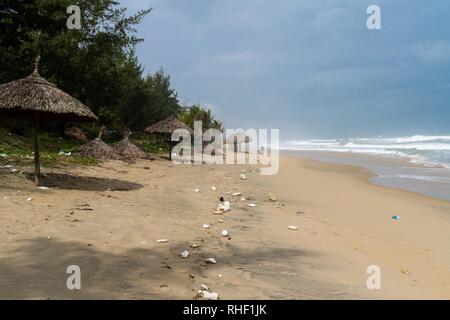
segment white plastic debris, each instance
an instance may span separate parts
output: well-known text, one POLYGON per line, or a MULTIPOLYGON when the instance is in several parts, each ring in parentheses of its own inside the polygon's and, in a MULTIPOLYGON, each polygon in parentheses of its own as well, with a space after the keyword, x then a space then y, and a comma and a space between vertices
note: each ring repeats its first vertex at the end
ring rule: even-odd
POLYGON ((219 274, 219 278, 223 278, 223 275, 221 274, 219 274))
POLYGON ((170 240, 166 239, 160 239, 155 242, 159 243, 166 243, 170 240))
POLYGON ((254 207, 252 208, 257 207, 257 205, 253 203, 248 204, 249 207, 254 207))
POLYGON ((208 224, 203 224, 203 229, 210 229, 210 225, 208 224))
POLYGON ((219 296, 218 293, 214 292, 211 292, 211 293, 205 290, 205 291, 202 292, 203 297, 208 300, 217 300, 219 296))
POLYGON ((219 223, 223 223, 224 221, 225 220, 221 219, 220 218, 219 223))
POLYGON ((180 255, 182 258, 188 258, 190 254, 189 251, 185 250, 181 252, 180 255))
POLYGON ((236 192, 231 195, 235 196, 242 196, 242 193, 240 192, 236 192))
POLYGON ((231 208, 231 203, 229 201, 225 201, 223 204, 219 204, 217 209, 216 209, 215 213, 219 213, 219 214, 229 211, 231 208))
POLYGON ((213 258, 209 258, 205 259, 206 262, 212 264, 216 264, 217 263, 215 259, 213 258))
POLYGON ((17 169, 13 168, 15 169, 11 169, 11 172, 17 172, 19 170, 17 169))
POLYGON ((30 202, 34 199, 31 197, 26 200, 29 202, 30 202))
POLYGON ((197 193, 201 191, 199 189, 195 189, 195 190, 193 191, 197 193))
POLYGON ((300 229, 296 226, 292 225, 287 227, 289 228, 287 229, 292 230, 296 230, 300 229))
POLYGON ((247 179, 246 175, 242 174, 240 174, 240 179, 243 180, 247 180, 247 179))
POLYGON ((50 188, 42 186, 41 186, 39 187, 38 188, 38 189, 43 190, 49 190, 50 188))
POLYGON ((205 290, 209 290, 209 287, 207 285, 203 284, 201 284, 200 287, 205 290))
POLYGON ((212 186, 211 189, 212 191, 216 191, 218 189, 214 186, 212 186))
POLYGON ((246 201, 247 199, 244 197, 243 196, 240 200, 242 201, 246 201))
POLYGON ((229 236, 229 232, 226 230, 224 230, 221 232, 222 236, 227 237, 229 236))

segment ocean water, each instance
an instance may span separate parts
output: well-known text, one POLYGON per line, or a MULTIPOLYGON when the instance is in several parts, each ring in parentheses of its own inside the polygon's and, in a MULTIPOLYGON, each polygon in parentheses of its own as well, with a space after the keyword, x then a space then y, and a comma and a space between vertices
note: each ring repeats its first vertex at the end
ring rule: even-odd
POLYGON ((412 163, 419 163, 431 167, 443 167, 450 168, 450 136, 433 136, 415 135, 407 137, 393 137, 387 138, 383 137, 371 138, 330 139, 326 140, 292 140, 281 144, 280 149, 284 150, 317 151, 347 152, 386 156, 389 157, 405 159, 412 163))
POLYGON ((372 181, 380 185, 407 190, 433 197, 450 201, 450 136, 422 136, 417 135, 408 137, 339 139, 317 140, 298 140, 281 143, 280 149, 289 155, 306 157, 322 161, 355 165, 361 166, 373 172, 375 176, 372 181))

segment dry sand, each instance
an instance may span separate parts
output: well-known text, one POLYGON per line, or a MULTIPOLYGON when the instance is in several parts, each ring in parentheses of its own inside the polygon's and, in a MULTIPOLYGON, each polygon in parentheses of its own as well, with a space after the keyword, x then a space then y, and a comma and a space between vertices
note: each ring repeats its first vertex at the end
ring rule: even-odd
POLYGON ((450 298, 450 204, 415 194, 374 185, 368 182, 370 174, 357 167, 330 164, 295 158, 283 157, 279 174, 275 176, 261 176, 250 166, 175 166, 164 160, 144 160, 131 164, 118 161, 105 162, 95 167, 71 168, 45 170, 53 184, 50 190, 39 190, 23 174, 11 173, 9 169, 0 169, 0 299, 192 299, 203 283, 223 299, 385 299, 450 298), (368 290, 366 286, 366 268, 374 264, 380 266, 382 273, 382 290, 368 290), (77 264, 81 269, 82 290, 71 291, 66 288, 66 267, 77 264), (222 215, 213 215, 220 195, 231 201, 232 210, 222 215), (278 197, 278 205, 268 199, 269 191, 278 197), (185 249, 190 252, 189 258, 183 259, 178 254, 185 249), (211 257, 217 260, 217 264, 207 264, 204 260, 211 257), (241 180, 238 175, 245 169, 248 180, 241 180), (230 232, 229 239, 220 235, 224 228, 230 232), (241 196, 232 196, 237 191, 249 200, 241 202, 241 196), (288 230, 290 225, 299 226, 298 231, 288 230), (400 221, 391 220, 392 215, 400 215, 400 221), (157 243, 157 239, 169 239, 168 243, 157 243), (203 229, 203 224, 211 224, 211 229, 203 229), (258 207, 250 208, 247 203, 256 203, 258 207))

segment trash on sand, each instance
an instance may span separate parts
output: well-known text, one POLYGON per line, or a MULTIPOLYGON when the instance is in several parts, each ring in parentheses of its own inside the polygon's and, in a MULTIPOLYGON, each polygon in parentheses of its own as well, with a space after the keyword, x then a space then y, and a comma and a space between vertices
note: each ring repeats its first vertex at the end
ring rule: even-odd
POLYGON ((166 243, 170 240, 166 239, 160 239, 155 242, 159 243, 166 243))
POLYGON ((227 237, 229 236, 229 232, 226 230, 224 230, 220 233, 222 233, 222 236, 227 237))
POLYGON ((225 201, 225 202, 219 204, 217 208, 214 212, 216 214, 221 214, 230 210, 231 208, 231 203, 229 201, 225 201))
POLYGON ((247 199, 244 197, 243 196, 240 200, 242 201, 246 201, 247 199))
POLYGON ((210 229, 210 225, 208 224, 203 224, 203 229, 210 229))
POLYGON ((197 193, 201 191, 198 189, 193 190, 197 193))
POLYGON ((59 154, 61 156, 71 156, 71 154, 73 153, 69 152, 60 151, 59 154))
POLYGON ((242 174, 240 174, 240 179, 243 180, 247 180, 247 179, 246 175, 242 174))
POLYGON ((391 217, 393 218, 392 219, 397 221, 400 220, 400 216, 396 215, 395 215, 391 217))
POLYGON ((292 225, 293 226, 288 226, 288 229, 291 230, 296 230, 300 229, 296 226, 292 225))
POLYGON ((253 203, 248 204, 249 207, 254 207, 252 208, 257 207, 257 205, 253 203))
POLYGON ((13 168, 15 169, 11 169, 11 172, 17 172, 19 170, 17 169, 13 168))
POLYGON ((187 250, 185 250, 181 252, 180 255, 182 258, 188 258, 190 254, 187 250))
POLYGON ((223 275, 221 274, 219 274, 219 278, 223 278, 223 275))
POLYGON ((411 274, 411 272, 407 269, 403 267, 400 267, 400 272, 407 275, 411 274))
POLYGON ((207 299, 208 300, 217 300, 219 297, 218 293, 214 292, 211 292, 211 293, 205 290, 205 291, 202 292, 203 298, 207 299))
POLYGON ((191 244, 190 247, 194 249, 198 248, 201 246, 197 244, 191 244))
POLYGON ((29 202, 33 200, 34 199, 31 197, 26 200, 29 202))
POLYGON ((39 187, 38 188, 38 189, 43 190, 49 190, 50 188, 42 186, 41 186, 39 187))
POLYGON ((211 189, 212 191, 216 191, 218 189, 214 186, 212 186, 211 189))
POLYGON ((224 221, 225 220, 221 219, 220 218, 219 223, 223 223, 224 221))
POLYGON ((203 284, 201 284, 200 287, 205 290, 209 290, 209 287, 207 285, 203 284))
POLYGON ((268 193, 268 199, 273 202, 276 202, 277 200, 277 199, 276 195, 272 193, 268 193))
POLYGON ((215 259, 213 258, 209 258, 205 259, 206 262, 212 264, 216 264, 217 263, 215 259))
POLYGON ((86 203, 78 205, 75 209, 74 207, 75 210, 86 211, 91 211, 95 210, 89 205, 91 204, 86 203))
POLYGON ((235 196, 242 196, 242 193, 240 192, 236 192, 231 195, 235 196))

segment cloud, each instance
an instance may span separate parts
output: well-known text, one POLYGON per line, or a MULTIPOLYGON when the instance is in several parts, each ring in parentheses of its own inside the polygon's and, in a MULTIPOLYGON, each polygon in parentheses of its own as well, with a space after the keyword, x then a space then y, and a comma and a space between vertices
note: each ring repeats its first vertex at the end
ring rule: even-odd
POLYGON ((444 40, 429 43, 421 44, 416 47, 416 52, 417 56, 427 62, 450 62, 450 41, 444 40))

